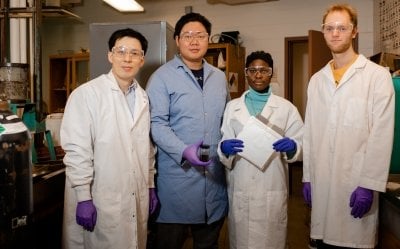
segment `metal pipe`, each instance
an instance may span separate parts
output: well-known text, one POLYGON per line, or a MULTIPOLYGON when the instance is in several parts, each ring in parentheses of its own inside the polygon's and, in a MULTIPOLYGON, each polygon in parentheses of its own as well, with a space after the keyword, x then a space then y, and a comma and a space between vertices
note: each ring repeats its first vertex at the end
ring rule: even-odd
MULTIPOLYGON (((25 18, 20 18, 19 23, 19 37, 20 57, 20 63, 22 63, 26 64, 27 62, 27 41, 28 43, 27 36, 27 19, 25 18)), ((26 0, 19 0, 19 7, 21 8, 25 8, 27 7, 26 2, 26 0)))
POLYGON ((35 60, 34 71, 35 75, 34 76, 35 94, 36 116, 37 121, 41 122, 44 118, 42 98, 42 72, 41 74, 42 66, 41 43, 41 36, 42 14, 42 9, 41 0, 35 0, 35 6, 34 6, 36 10, 33 14, 33 18, 35 34, 34 45, 35 43, 34 50, 34 56, 35 60))
POLYGON ((0 49, 0 63, 4 63, 8 62, 8 55, 7 50, 9 42, 7 38, 8 22, 9 18, 8 17, 8 12, 9 0, 1 0, 0 6, 1 8, 1 15, 3 15, 3 18, 0 18, 0 32, 1 30, 0 37, 1 42, 0 49))
MULTIPOLYGON (((9 28, 10 40, 9 42, 10 46, 10 62, 13 63, 21 63, 20 58, 20 50, 21 52, 20 45, 20 20, 17 18, 10 18, 10 24, 9 28)), ((19 8, 20 3, 18 2, 20 1, 11 1, 9 7, 12 8, 19 8)))

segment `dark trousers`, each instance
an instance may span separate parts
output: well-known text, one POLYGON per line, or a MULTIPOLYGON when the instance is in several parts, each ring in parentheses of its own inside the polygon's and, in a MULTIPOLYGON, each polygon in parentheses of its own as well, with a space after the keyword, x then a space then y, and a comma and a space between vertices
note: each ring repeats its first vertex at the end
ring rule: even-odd
POLYGON ((330 245, 323 243, 323 241, 321 240, 316 240, 317 245, 317 249, 351 249, 353 248, 345 247, 341 247, 330 245))
POLYGON ((193 249, 218 249, 218 242, 219 234, 224 222, 224 218, 211 224, 186 224, 164 223, 157 223, 156 234, 156 249, 181 249, 183 246, 189 234, 189 228, 193 239, 193 249))

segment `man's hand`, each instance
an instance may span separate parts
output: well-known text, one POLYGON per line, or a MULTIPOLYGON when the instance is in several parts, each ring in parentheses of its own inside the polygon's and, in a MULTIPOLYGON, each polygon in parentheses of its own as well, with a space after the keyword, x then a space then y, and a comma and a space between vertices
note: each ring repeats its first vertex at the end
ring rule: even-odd
POLYGON ((351 214, 354 218, 362 218, 370 209, 372 205, 373 199, 373 192, 372 190, 360 187, 357 187, 353 192, 351 195, 350 200, 350 207, 352 207, 351 214))
POLYGON ((200 141, 196 143, 188 146, 187 146, 183 152, 183 157, 193 165, 198 166, 207 166, 211 164, 211 160, 204 162, 199 159, 198 154, 199 147, 203 144, 203 141, 200 141))
POLYGON ((91 232, 93 231, 96 224, 97 218, 97 212, 92 200, 88 200, 86 201, 78 202, 76 210, 76 220, 77 224, 81 225, 84 229, 89 231, 91 232))

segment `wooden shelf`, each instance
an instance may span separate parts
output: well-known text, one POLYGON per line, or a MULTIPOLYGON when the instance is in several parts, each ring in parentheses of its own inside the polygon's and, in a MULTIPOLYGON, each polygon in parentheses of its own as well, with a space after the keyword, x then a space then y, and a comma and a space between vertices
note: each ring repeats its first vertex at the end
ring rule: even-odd
POLYGON ((63 111, 68 97, 73 90, 81 84, 88 81, 89 77, 89 53, 66 53, 62 54, 57 54, 49 56, 49 84, 50 96, 49 112, 58 112, 63 111))
POLYGON ((245 77, 244 73, 245 63, 245 48, 243 47, 228 43, 210 43, 205 58, 209 63, 219 68, 225 72, 228 81, 230 92, 231 99, 235 98, 240 97, 245 90, 245 77), (220 56, 222 56, 225 63, 224 67, 218 61, 220 56))

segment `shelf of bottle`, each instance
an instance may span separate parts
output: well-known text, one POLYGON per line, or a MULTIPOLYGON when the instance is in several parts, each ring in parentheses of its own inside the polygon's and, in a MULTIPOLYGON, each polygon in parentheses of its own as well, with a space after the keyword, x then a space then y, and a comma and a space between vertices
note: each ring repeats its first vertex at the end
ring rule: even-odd
MULTIPOLYGON (((8 12, 8 18, 31 18, 36 11, 37 10, 33 7, 28 7, 26 8, 10 8, 8 9, 4 8, 0 9, 0 18, 4 18, 8 12)), ((41 9, 42 15, 44 17, 67 17, 79 20, 81 20, 81 17, 65 9, 58 7, 45 7, 41 9)))

